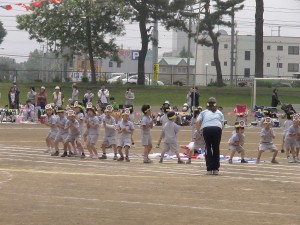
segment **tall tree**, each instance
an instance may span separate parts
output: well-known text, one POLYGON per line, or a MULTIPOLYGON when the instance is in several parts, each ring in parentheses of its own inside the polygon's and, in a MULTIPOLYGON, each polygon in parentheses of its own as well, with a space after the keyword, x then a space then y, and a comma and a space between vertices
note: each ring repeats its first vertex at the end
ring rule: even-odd
POLYGON ((255 77, 263 77, 263 72, 264 74, 263 67, 264 56, 263 47, 263 27, 264 19, 263 21, 264 7, 264 1, 262 0, 256 0, 256 5, 255 24, 255 77))
POLYGON ((36 9, 30 14, 22 15, 17 17, 18 27, 19 29, 28 31, 31 39, 35 39, 39 42, 46 42, 52 51, 59 52, 63 52, 63 49, 69 48, 74 53, 87 54, 90 61, 91 68, 92 82, 96 82, 95 68, 94 63, 94 57, 99 57, 103 58, 117 56, 117 46, 114 42, 114 36, 121 35, 124 29, 123 18, 127 16, 122 7, 123 1, 119 0, 112 0, 108 1, 98 0, 75 0, 71 1, 62 1, 61 4, 51 4, 50 1, 43 1, 42 6, 36 9))
POLYGON ((138 69, 138 85, 145 85, 145 61, 148 48, 149 41, 151 40, 151 33, 152 24, 156 21, 160 21, 162 25, 169 29, 173 27, 179 29, 187 31, 185 22, 186 16, 180 12, 184 10, 187 5, 191 5, 195 3, 195 0, 175 0, 170 2, 169 0, 124 0, 131 6, 132 10, 132 21, 138 21, 139 25, 142 46, 139 52, 138 69))
POLYGON ((241 10, 244 6, 240 4, 246 0, 230 0, 226 1, 216 0, 203 0, 204 18, 201 19, 198 27, 200 35, 202 34, 200 39, 198 39, 198 44, 213 48, 213 53, 214 61, 216 69, 217 77, 217 86, 222 86, 223 84, 222 70, 220 61, 219 56, 219 42, 218 38, 220 35, 219 31, 216 28, 216 26, 225 26, 230 27, 235 25, 230 22, 225 20, 225 16, 228 16, 237 11, 241 10), (214 6, 211 6, 213 2, 214 6))
POLYGON ((3 26, 3 24, 0 20, 0 46, 2 42, 3 42, 4 38, 7 34, 7 33, 3 26))

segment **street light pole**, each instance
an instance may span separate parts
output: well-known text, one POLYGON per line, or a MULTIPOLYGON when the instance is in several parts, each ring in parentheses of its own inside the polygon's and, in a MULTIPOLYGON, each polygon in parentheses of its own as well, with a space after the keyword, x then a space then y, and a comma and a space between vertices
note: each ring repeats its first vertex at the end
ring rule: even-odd
POLYGON ((208 83, 207 82, 207 75, 208 63, 205 64, 206 70, 206 87, 208 83))

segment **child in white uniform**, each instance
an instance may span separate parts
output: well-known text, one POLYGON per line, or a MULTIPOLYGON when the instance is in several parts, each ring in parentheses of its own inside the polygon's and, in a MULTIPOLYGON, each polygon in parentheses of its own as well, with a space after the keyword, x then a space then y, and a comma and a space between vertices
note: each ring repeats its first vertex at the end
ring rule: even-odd
POLYGON ((57 118, 54 114, 54 110, 50 104, 48 104, 45 106, 46 114, 46 118, 45 125, 51 128, 46 138, 46 144, 48 148, 45 152, 46 153, 52 153, 55 149, 54 141, 58 130, 57 125, 56 127, 57 118))
POLYGON ((87 109, 86 109, 88 117, 86 122, 87 124, 87 143, 86 141, 88 151, 89 151, 91 159, 92 158, 98 158, 98 155, 96 147, 97 142, 99 134, 99 128, 100 126, 98 117, 96 115, 96 108, 89 103, 87 105, 87 109))
POLYGON ((141 109, 141 110, 144 115, 141 121, 141 142, 144 147, 144 163, 152 163, 152 159, 151 161, 148 157, 152 149, 152 141, 151 134, 150 132, 153 127, 153 121, 151 117, 151 113, 152 113, 150 105, 143 105, 141 109))

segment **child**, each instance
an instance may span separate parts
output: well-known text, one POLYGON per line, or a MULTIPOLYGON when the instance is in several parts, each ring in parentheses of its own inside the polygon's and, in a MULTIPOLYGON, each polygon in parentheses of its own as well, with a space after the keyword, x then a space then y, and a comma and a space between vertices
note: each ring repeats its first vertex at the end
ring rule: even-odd
POLYGON ((261 139, 256 163, 258 164, 260 162, 260 158, 263 152, 267 150, 269 150, 273 152, 273 157, 271 161, 271 163, 278 164, 278 161, 275 159, 277 155, 278 151, 276 147, 273 143, 272 141, 275 137, 274 133, 271 127, 272 126, 272 122, 270 117, 266 117, 263 122, 264 126, 261 131, 260 134, 261 139))
POLYGON ((101 157, 98 158, 101 159, 107 159, 106 152, 106 148, 107 148, 111 146, 113 148, 114 154, 113 160, 117 160, 117 155, 116 136, 116 122, 113 116, 112 115, 113 111, 113 107, 109 105, 108 105, 105 110, 105 115, 102 119, 103 126, 105 130, 105 133, 103 138, 102 147, 102 151, 103 153, 101 157))
POLYGON ((128 162, 130 162, 129 155, 129 150, 131 146, 132 142, 131 139, 131 135, 134 130, 134 124, 128 119, 130 114, 130 110, 126 109, 122 112, 122 119, 118 124, 117 130, 120 135, 119 138, 119 140, 117 148, 120 155, 120 159, 119 157, 118 161, 124 161, 124 156, 122 150, 123 146, 125 150, 125 160, 128 162))
POLYGON ((108 99, 110 100, 109 105, 111 105, 112 106, 114 111, 118 111, 119 109, 119 104, 116 102, 114 97, 112 96, 108 99))
POLYGON ((284 142, 286 134, 288 129, 293 123, 293 113, 289 113, 285 114, 287 115, 287 120, 284 122, 283 127, 284 131, 283 132, 283 136, 281 148, 281 153, 284 153, 285 152, 284 147, 284 142))
POLYGON ((99 129, 100 125, 98 117, 96 115, 96 108, 89 103, 87 105, 87 116, 88 114, 87 121, 87 148, 90 154, 90 157, 93 158, 98 158, 98 154, 95 146, 97 142, 99 134, 99 129))
POLYGON ((26 103, 23 109, 23 115, 25 120, 28 121, 30 117, 30 121, 33 122, 35 121, 35 108, 30 99, 29 98, 26 102, 26 103))
POLYGON ((235 123, 235 134, 234 132, 228 142, 229 146, 229 150, 231 150, 231 152, 230 157, 228 163, 232 165, 232 161, 233 157, 235 154, 237 152, 241 154, 241 163, 249 163, 244 159, 245 151, 243 147, 244 143, 244 138, 245 138, 244 134, 244 130, 245 122, 244 121, 240 121, 235 123))
POLYGON ((45 107, 46 113, 46 118, 45 125, 51 128, 46 138, 46 144, 48 148, 45 152, 46 153, 53 153, 51 152, 55 149, 54 142, 55 138, 58 131, 58 129, 56 125, 57 119, 55 115, 54 116, 54 111, 51 105, 49 104, 48 103, 45 107))
MULTIPOLYGON (((167 114, 171 109, 169 106, 164 106, 166 107, 162 107, 161 110, 163 110, 163 114, 164 113, 162 117, 160 118, 160 122, 162 126, 162 128, 163 128, 165 124, 169 121, 167 114)), ((162 136, 161 135, 156 146, 156 148, 159 148, 160 144, 162 140, 162 136)))
POLYGON ((86 108, 87 104, 87 103, 92 102, 93 98, 94 98, 94 94, 92 93, 92 89, 90 88, 88 88, 86 93, 84 95, 83 99, 83 103, 86 108))
POLYGON ((284 141, 284 144, 286 151, 287 158, 289 163, 295 163, 299 161, 296 158, 297 136, 298 138, 299 116, 296 114, 294 114, 293 118, 293 122, 291 126, 287 129, 284 141))
MULTIPOLYGON (((84 124, 85 118, 84 109, 82 105, 77 101, 75 101, 74 104, 73 110, 74 110, 76 115, 76 119, 79 123, 80 127, 79 125, 80 131, 80 135, 83 135, 84 134, 83 130, 84 128, 84 124)), ((80 156, 81 154, 79 150, 78 151, 77 147, 75 142, 75 151, 74 153, 76 156, 80 156)))
POLYGON ((141 142, 144 147, 144 163, 152 163, 152 159, 151 161, 148 157, 152 149, 152 140, 151 136, 150 131, 153 127, 153 121, 151 115, 152 112, 151 109, 150 105, 143 105, 141 109, 141 110, 144 115, 141 121, 141 142))
MULTIPOLYGON (((63 141, 67 138, 68 132, 65 128, 65 127, 67 120, 66 116, 65 115, 65 111, 62 107, 58 107, 57 111, 56 112, 58 116, 57 118, 57 122, 56 124, 59 130, 58 131, 54 141, 55 148, 55 152, 50 155, 53 156, 58 156, 59 154, 59 142, 65 142, 63 141)), ((68 147, 70 151, 70 146, 68 146, 68 147)))
POLYGON ((80 152, 82 157, 84 157, 84 153, 83 148, 81 144, 80 126, 79 122, 75 119, 76 117, 75 113, 73 110, 69 110, 67 116, 68 121, 66 122, 65 129, 68 129, 68 133, 67 137, 64 141, 64 153, 60 156, 62 157, 66 157, 66 156, 70 157, 74 156, 74 153, 71 151, 69 151, 69 156, 67 153, 67 149, 70 142, 74 147, 76 141, 77 148, 78 148, 80 152))
POLYGON ((177 139, 177 137, 176 136, 179 130, 179 128, 177 124, 174 121, 176 118, 175 112, 172 111, 167 113, 167 116, 169 120, 164 126, 162 130, 162 134, 161 137, 164 138, 164 147, 162 153, 161 151, 161 156, 159 162, 160 163, 162 163, 163 162, 164 154, 170 150, 174 152, 175 152, 176 155, 178 159, 178 163, 180 164, 184 163, 183 162, 180 158, 178 150, 177 139))
POLYGON ((205 150, 205 142, 204 140, 202 131, 198 132, 196 128, 193 133, 193 138, 194 144, 193 142, 193 147, 187 150, 188 160, 186 163, 187 164, 191 164, 191 159, 194 154, 200 149, 205 150))

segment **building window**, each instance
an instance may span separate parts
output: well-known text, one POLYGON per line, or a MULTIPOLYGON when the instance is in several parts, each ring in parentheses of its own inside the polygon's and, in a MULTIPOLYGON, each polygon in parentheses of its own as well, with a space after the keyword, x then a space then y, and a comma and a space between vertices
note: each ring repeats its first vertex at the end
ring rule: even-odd
POLYGON ((224 44, 224 49, 228 49, 228 44, 224 44))
POLYGON ((187 72, 187 68, 185 67, 179 67, 178 66, 177 71, 179 74, 183 74, 187 72))
POLYGON ((113 62, 111 61, 109 61, 109 67, 113 67, 113 62))
POLYGON ((215 66, 215 62, 213 61, 211 61, 211 66, 215 66))
POLYGON ((288 72, 299 72, 299 64, 297 63, 288 63, 288 72))
POLYGON ((245 51, 245 60, 250 60, 250 56, 251 52, 249 51, 245 51))
POLYGON ((159 72, 162 73, 166 73, 167 72, 167 68, 165 67, 159 67, 159 72))
POLYGON ((224 66, 227 66, 227 61, 224 61, 224 66))
POLYGON ((267 47, 267 50, 271 50, 271 46, 269 44, 267 47))
POLYGON ((270 63, 267 63, 267 67, 270 67, 270 63))
POLYGON ((244 76, 245 78, 249 78, 250 76, 250 68, 245 68, 244 71, 244 76))
POLYGON ((283 46, 277 46, 277 50, 279 51, 283 51, 283 46))
POLYGON ((277 63, 277 68, 283 68, 283 64, 281 63, 277 63))
POLYGON ((291 55, 299 55, 299 46, 288 46, 288 54, 291 55))
POLYGON ((121 68, 121 62, 117 62, 117 68, 121 68))

